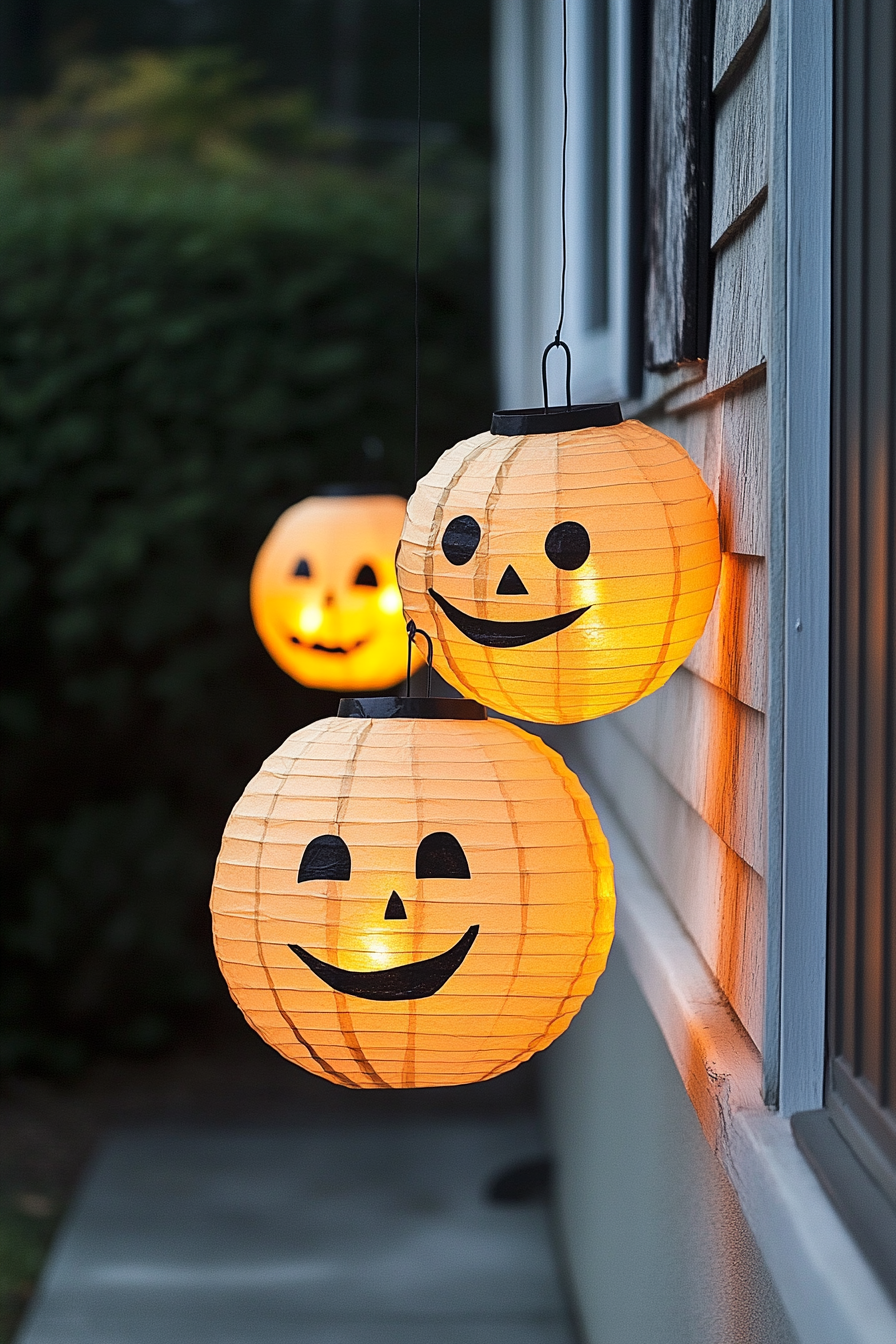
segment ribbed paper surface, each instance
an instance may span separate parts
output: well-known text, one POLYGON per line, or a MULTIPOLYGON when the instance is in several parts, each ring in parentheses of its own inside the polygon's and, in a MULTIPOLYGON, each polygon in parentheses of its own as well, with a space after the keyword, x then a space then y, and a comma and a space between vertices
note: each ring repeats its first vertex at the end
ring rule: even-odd
POLYGON ((334 1082, 359 1088, 450 1085, 481 1080, 511 1069, 563 1032, 603 970, 613 933, 614 893, 609 849, 589 798, 559 756, 537 739, 502 721, 325 719, 291 736, 253 778, 226 825, 211 901, 217 955, 234 999, 260 1035, 289 1059, 334 1082), (461 966, 432 997, 378 1003, 332 990, 290 950, 293 943, 344 971, 376 971, 441 955, 476 924, 480 931, 461 966), (352 857, 350 879, 297 882, 303 852, 312 838, 339 834, 352 857), (432 832, 449 832, 461 844, 471 877, 416 878, 416 847, 432 832), (406 920, 383 919, 393 890, 405 905, 406 920))
POLYGON ((611 713, 658 689, 685 659, 702 632, 714 600, 720 569, 719 527, 714 500, 694 463, 678 443, 635 420, 614 427, 511 438, 485 433, 449 449, 419 483, 409 503, 398 559, 398 576, 407 615, 436 639, 435 665, 445 679, 465 693, 506 714, 537 722, 572 722, 611 713), (515 648, 488 647, 461 632, 435 600, 430 589, 470 616, 500 623, 537 620, 587 607, 587 611, 564 630, 515 648), (544 549, 550 529, 562 522, 577 522, 590 534, 590 555, 581 567, 571 571, 555 568, 544 549), (467 563, 451 564, 441 544, 450 521, 466 514, 481 527, 481 542, 467 563), (501 596, 496 591, 509 564, 528 591, 501 596))

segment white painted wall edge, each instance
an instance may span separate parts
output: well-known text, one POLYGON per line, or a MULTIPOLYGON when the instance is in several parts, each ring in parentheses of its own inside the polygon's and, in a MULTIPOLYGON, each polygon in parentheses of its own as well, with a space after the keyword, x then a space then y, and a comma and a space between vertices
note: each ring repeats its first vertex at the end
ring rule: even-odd
POLYGON ((593 794, 615 865, 618 904, 617 933, 641 990, 657 1020, 709 1142, 727 1172, 799 1339, 807 1344, 895 1344, 896 1311, 796 1145, 789 1122, 762 1106, 762 1064, 757 1050, 729 1006, 708 967, 644 865, 605 796, 593 794))

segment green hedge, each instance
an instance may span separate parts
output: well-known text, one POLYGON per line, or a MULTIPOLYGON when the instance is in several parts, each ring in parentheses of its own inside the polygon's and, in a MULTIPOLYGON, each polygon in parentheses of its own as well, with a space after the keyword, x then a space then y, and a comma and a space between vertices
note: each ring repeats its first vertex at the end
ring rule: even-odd
MULTIPOLYGON (((0 1057, 6 1066, 71 1067, 96 1048, 152 1047, 164 1038, 178 1011, 217 986, 209 949, 207 896, 221 825, 243 784, 285 733, 331 709, 332 698, 298 689, 267 659, 250 626, 246 586, 254 552, 279 511, 323 480, 353 478, 370 469, 359 451, 364 436, 377 435, 387 448, 377 473, 406 481, 412 430, 412 197, 405 177, 322 163, 234 175, 171 163, 99 158, 71 144, 5 160, 0 169, 0 724, 3 736, 1 861, 4 896, 0 936, 0 1057)), ((428 456, 488 421, 490 394, 482 197, 475 172, 461 180, 456 171, 429 194, 423 278, 424 442, 428 456)))

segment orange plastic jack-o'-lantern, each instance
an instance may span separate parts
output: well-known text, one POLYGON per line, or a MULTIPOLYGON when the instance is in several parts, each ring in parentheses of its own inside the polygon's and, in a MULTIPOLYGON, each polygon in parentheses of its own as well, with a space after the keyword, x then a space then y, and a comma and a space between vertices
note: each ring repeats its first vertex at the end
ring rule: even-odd
POLYGON ((450 1085, 483 1080, 510 1069, 547 1045, 567 1027, 604 967, 613 933, 614 891, 609 850, 590 801, 575 776, 542 741, 462 700, 343 700, 339 716, 296 731, 265 763, 236 806, 225 829, 211 900, 216 953, 234 999, 258 1033, 283 1055, 321 1077, 350 1087, 381 1088, 450 1085))
POLYGON ((693 462, 679 443, 637 421, 623 421, 616 406, 496 414, 492 431, 455 445, 419 483, 409 503, 396 567, 407 616, 436 637, 435 666, 448 682, 498 711, 528 720, 555 723, 578 721, 617 711, 662 686, 698 640, 713 604, 720 568, 719 530, 714 500, 693 462))
MULTIPOLYGON (((379 690, 393 686, 406 674, 408 643, 393 560, 404 517, 405 501, 395 495, 350 493, 308 497, 282 514, 259 551, 250 580, 251 608, 256 629, 269 653, 284 671, 305 685, 325 689, 352 691, 379 690)), ((415 649, 411 666, 419 666, 420 656, 415 649)))

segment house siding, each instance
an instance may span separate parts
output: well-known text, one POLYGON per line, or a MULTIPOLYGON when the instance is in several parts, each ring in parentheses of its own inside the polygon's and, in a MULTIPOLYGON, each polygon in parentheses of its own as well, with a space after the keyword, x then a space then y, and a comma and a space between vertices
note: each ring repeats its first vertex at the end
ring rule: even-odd
POLYGON ((766 953, 768 596, 767 585, 769 427, 766 382, 770 321, 768 282, 769 237, 768 168, 769 50, 768 9, 723 3, 717 16, 715 58, 715 167, 712 202, 714 271, 709 352, 707 363, 667 375, 648 375, 643 401, 627 410, 685 445, 714 492, 719 510, 723 556, 719 593, 704 635, 685 664, 662 690, 617 715, 579 725, 551 739, 588 764, 589 772, 614 808, 755 1044, 762 1049, 766 953))
MULTIPOLYGON (((584 1337, 592 1344, 714 1344, 892 1338, 866 1329, 867 1321, 892 1317, 794 1146, 785 1116, 813 1102, 819 1079, 823 980, 827 477, 829 200, 830 8, 787 0, 716 0, 712 62, 714 165, 708 238, 712 254, 708 358, 644 374, 641 392, 623 410, 678 440, 698 465, 717 500, 723 556, 718 596, 701 641, 664 688, 616 716, 541 730, 590 788, 617 857, 620 904, 617 941, 595 993, 543 1062, 544 1100, 557 1167, 556 1217, 584 1337)), ((555 183, 532 177, 529 243, 542 262, 513 241, 508 149, 530 116, 550 112, 542 94, 524 90, 509 45, 498 54, 504 69, 500 137, 507 189, 499 187, 501 396, 522 405, 537 399, 537 363, 525 357, 524 342, 544 336, 531 305, 532 288, 546 284, 559 244, 545 226, 545 204, 556 209, 555 183)), ((529 0, 497 0, 509 31, 529 12, 529 0)), ((560 0, 543 0, 543 16, 560 26, 560 0)), ((535 147, 559 140, 551 122, 535 147)), ((573 363, 589 354, 573 340, 573 363)))

